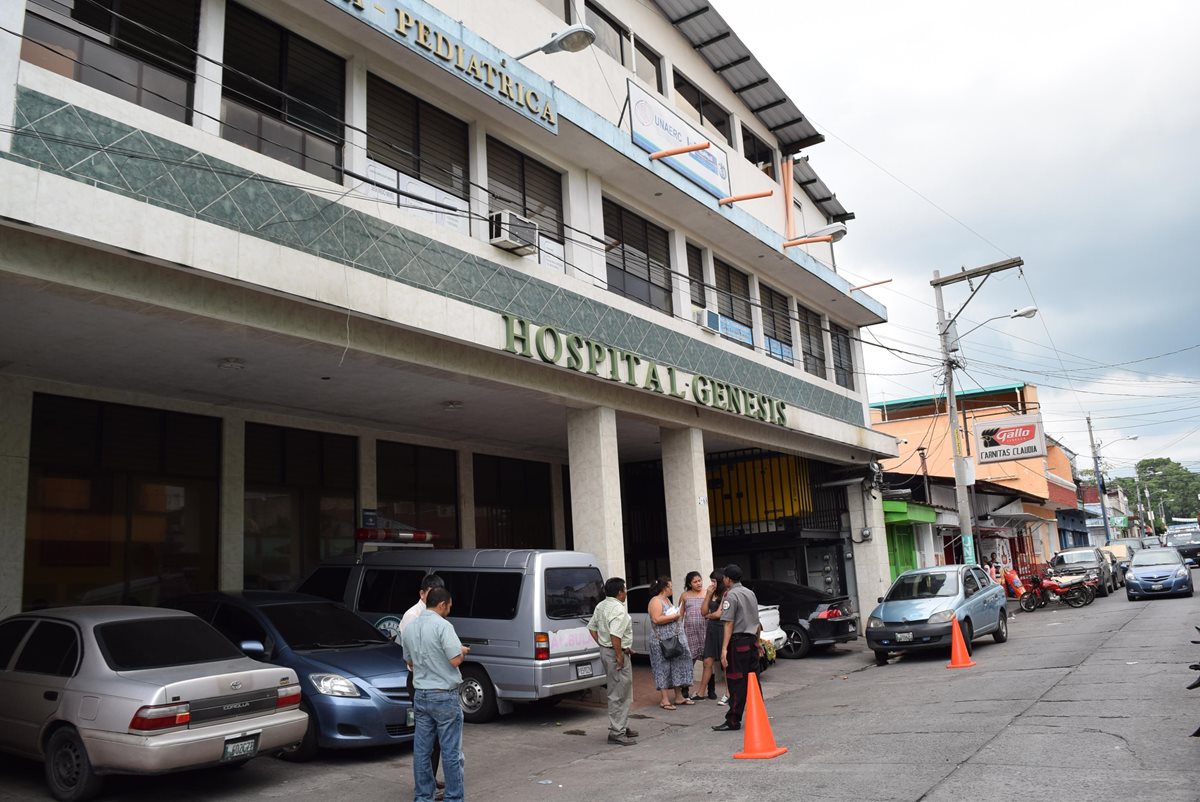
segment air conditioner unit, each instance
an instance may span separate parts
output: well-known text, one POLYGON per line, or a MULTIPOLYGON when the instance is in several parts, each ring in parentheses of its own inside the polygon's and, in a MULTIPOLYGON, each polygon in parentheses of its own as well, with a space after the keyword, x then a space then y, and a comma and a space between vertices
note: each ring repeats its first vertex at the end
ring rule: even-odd
POLYGON ((489 241, 493 245, 522 256, 538 252, 538 224, 508 210, 501 210, 489 214, 489 241))
POLYGON ((700 309, 695 311, 694 320, 696 324, 712 332, 718 332, 720 328, 720 317, 718 313, 714 311, 706 309, 700 309))

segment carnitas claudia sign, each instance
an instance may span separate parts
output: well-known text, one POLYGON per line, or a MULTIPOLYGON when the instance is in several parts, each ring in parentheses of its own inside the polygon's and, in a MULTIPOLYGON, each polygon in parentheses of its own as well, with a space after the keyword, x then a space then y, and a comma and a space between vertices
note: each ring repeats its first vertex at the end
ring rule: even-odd
POLYGON ((1044 426, 1039 414, 1004 418, 993 418, 978 420, 974 423, 974 431, 977 463, 983 464, 1043 457, 1047 455, 1044 426))

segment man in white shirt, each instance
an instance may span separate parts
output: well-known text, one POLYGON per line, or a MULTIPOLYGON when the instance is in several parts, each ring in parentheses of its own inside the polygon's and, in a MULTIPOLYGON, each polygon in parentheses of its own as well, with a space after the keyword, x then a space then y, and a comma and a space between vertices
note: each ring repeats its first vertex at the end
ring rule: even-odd
MULTIPOLYGON (((400 622, 397 635, 395 640, 399 643, 406 628, 422 614, 427 610, 426 600, 429 593, 433 588, 444 588, 445 584, 441 577, 435 574, 430 574, 423 577, 419 587, 419 600, 405 612, 400 622)), ((431 766, 437 789, 434 799, 441 799, 445 783, 436 779, 441 753, 440 744, 434 738, 431 756, 431 766)), ((406 684, 410 699, 415 700, 414 674, 410 669, 406 684)))

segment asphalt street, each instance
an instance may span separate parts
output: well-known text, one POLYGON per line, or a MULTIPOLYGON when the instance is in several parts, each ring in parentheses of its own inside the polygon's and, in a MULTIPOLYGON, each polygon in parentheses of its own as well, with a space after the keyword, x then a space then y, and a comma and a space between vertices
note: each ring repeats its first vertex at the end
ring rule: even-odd
MULTIPOLYGON (((555 707, 526 707, 498 722, 465 728, 467 798, 500 802, 600 799, 618 801, 711 798, 830 801, 919 800, 954 802, 984 798, 1121 799, 1169 802, 1200 799, 1200 785, 1195 776, 1200 740, 1188 737, 1200 724, 1200 692, 1184 689, 1194 676, 1186 665, 1200 658, 1194 625, 1200 623, 1200 598, 1128 602, 1122 592, 1079 610, 1056 605, 1013 619, 1007 644, 977 640, 972 669, 947 670, 945 653, 895 659, 879 668, 864 646, 842 647, 798 661, 780 661, 763 676, 762 688, 775 740, 790 751, 772 760, 733 760, 744 734, 711 732, 725 709, 709 701, 667 712, 656 707, 653 692, 640 691, 632 726, 641 732, 637 746, 608 746, 603 707, 567 701, 555 707)), ((262 757, 239 769, 220 769, 149 778, 110 777, 103 798, 127 800, 354 800, 412 799, 411 749, 400 748, 326 754, 302 766, 262 757)), ((0 799, 47 799, 38 764, 0 757, 0 799)))

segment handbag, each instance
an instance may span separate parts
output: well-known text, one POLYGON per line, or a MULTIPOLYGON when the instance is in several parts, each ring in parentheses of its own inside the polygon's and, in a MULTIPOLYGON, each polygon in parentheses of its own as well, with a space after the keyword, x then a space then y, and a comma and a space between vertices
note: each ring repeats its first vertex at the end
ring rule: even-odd
POLYGON ((658 642, 663 658, 669 660, 682 656, 683 650, 677 635, 672 635, 666 638, 660 638, 658 642))

